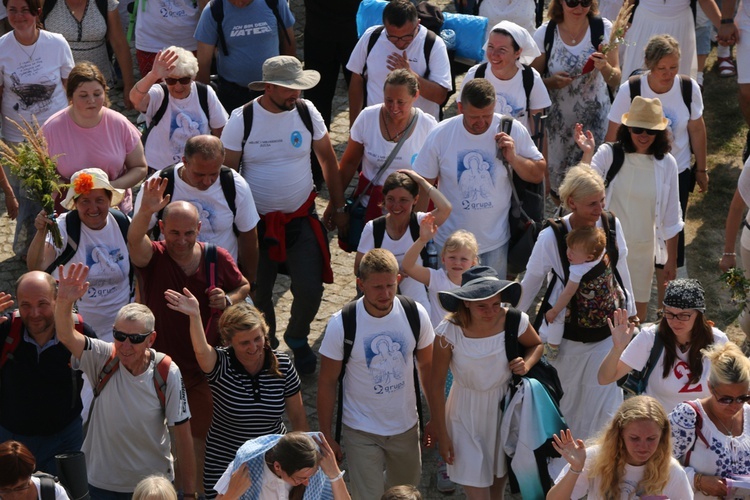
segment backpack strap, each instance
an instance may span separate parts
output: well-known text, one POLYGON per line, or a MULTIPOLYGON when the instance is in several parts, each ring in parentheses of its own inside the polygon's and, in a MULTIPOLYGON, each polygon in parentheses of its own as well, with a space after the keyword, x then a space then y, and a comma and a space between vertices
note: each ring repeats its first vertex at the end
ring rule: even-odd
POLYGON ((693 401, 685 401, 694 411, 696 415, 695 430, 695 437, 690 449, 686 452, 685 456, 684 467, 689 466, 690 460, 691 455, 699 439, 703 442, 706 448, 710 448, 709 444, 702 432, 703 418, 699 409, 698 405, 693 401))
POLYGON ((486 72, 488 66, 488 62, 484 62, 480 64, 479 64, 475 72, 474 78, 476 79, 481 78, 485 78, 486 72))
POLYGON ((386 227, 386 219, 384 215, 373 220, 373 228, 374 248, 381 248, 385 233, 386 227))
POLYGON ((152 117, 149 125, 143 132, 141 136, 141 143, 145 146, 151 132, 159 123, 165 114, 169 103, 169 92, 165 83, 159 83, 164 96, 160 105, 153 117, 152 117))
POLYGON ((649 378, 654 370, 660 356, 664 349, 664 345, 663 340, 660 334, 659 334, 658 326, 655 334, 654 343, 652 347, 647 361, 646 370, 643 380, 648 381, 649 378))
POLYGON ((96 0, 96 5, 100 13, 104 19, 106 25, 109 27, 108 14, 109 13, 108 8, 108 0, 96 0))
MULTIPOLYGON (((509 307, 506 313, 505 324, 505 347, 507 360, 510 362, 521 355, 518 343, 518 336, 521 317, 521 312, 515 308, 509 307)), ((521 377, 515 374, 512 376, 514 385, 518 383, 521 377)))
POLYGON ((20 312, 17 310, 12 313, 11 325, 8 333, 4 340, 2 347, 2 351, 0 355, 0 370, 9 359, 13 359, 13 354, 20 343, 21 337, 22 337, 21 332, 23 328, 23 323, 20 317, 20 312))
POLYGON ((78 245, 80 241, 80 237, 81 223, 80 216, 77 210, 68 211, 65 220, 65 224, 67 236, 67 245, 61 254, 46 268, 45 272, 50 274, 61 265, 65 264, 71 260, 77 251, 78 245))
MULTIPOLYGON (((130 223, 130 219, 120 210, 110 207, 109 212, 113 217, 127 246, 127 239, 130 223)), ((134 282, 135 284, 134 275, 134 267, 131 261, 129 268, 129 272, 128 281, 132 298, 135 291, 134 282)))
POLYGON ((545 62, 543 70, 542 75, 548 75, 549 71, 548 65, 550 56, 554 43, 554 39, 555 33, 557 29, 557 23, 553 20, 549 20, 545 33, 544 40, 545 58, 545 62))
MULTIPOLYGON (((410 215, 409 227, 411 239, 415 242, 419 239, 420 231, 420 226, 419 221, 415 212, 412 212, 410 215)), ((421 260, 422 259, 423 266, 428 267, 427 265, 429 257, 427 249, 427 245, 426 244, 420 253, 421 260)))
POLYGON ((594 16, 589 19, 590 31, 591 39, 590 37, 591 44, 595 51, 599 51, 599 45, 604 42, 604 23, 602 18, 598 16, 594 16))
POLYGON ((688 75, 684 75, 680 74, 681 92, 684 103, 688 110, 689 117, 692 113, 691 109, 692 101, 692 80, 688 75))
POLYGON ((210 131, 210 118, 211 118, 209 110, 207 85, 203 83, 195 81, 200 106, 208 121, 208 127, 210 131))
MULTIPOLYGON (((372 31, 368 40, 366 53, 365 60, 362 71, 362 77, 366 83, 367 75, 366 77, 367 63, 367 59, 372 50, 377 42, 385 27, 383 26, 378 26, 372 31)), ((366 100, 363 102, 366 103, 366 100)))
POLYGON ((563 269, 563 276, 558 278, 560 278, 564 286, 567 282, 569 278, 569 262, 567 258, 567 249, 566 236, 568 232, 567 228, 563 220, 559 218, 554 219, 548 219, 549 226, 551 227, 555 235, 556 239, 559 257, 561 261, 563 269))
POLYGON ((342 320, 344 333, 343 354, 341 369, 338 380, 338 395, 337 418, 335 432, 335 440, 340 443, 342 427, 343 405, 343 381, 345 373, 345 368, 351 354, 356 333, 356 310, 357 300, 349 301, 343 308, 341 316, 342 320))
POLYGON ((169 371, 172 360, 170 356, 160 352, 156 352, 155 357, 155 368, 153 372, 153 380, 155 388, 163 410, 166 408, 166 394, 169 371))
POLYGON ((278 6, 278 0, 266 0, 266 4, 271 10, 276 20, 279 39, 280 41, 282 37, 282 33, 285 40, 288 45, 291 45, 291 40, 286 28, 283 23, 278 6))
POLYGON ((309 108, 304 100, 300 99, 296 99, 295 105, 300 117, 308 131, 310 132, 311 136, 314 135, 314 131, 311 114, 309 108))
POLYGON ((220 184, 228 206, 232 213, 233 217, 233 231, 236 237, 240 233, 234 221, 237 213, 236 200, 236 187, 234 177, 233 170, 228 167, 222 165, 219 176, 220 184))
POLYGON ((209 6, 211 14, 217 25, 218 44, 225 56, 229 55, 226 39, 222 27, 224 16, 224 11, 223 0, 210 0, 209 6))
POLYGON ((614 178, 623 166, 625 155, 623 145, 619 142, 607 142, 606 144, 611 147, 613 154, 613 160, 607 173, 604 180, 605 189, 608 188, 614 178))
POLYGON ((527 117, 531 117, 530 99, 531 93, 533 89, 534 83, 534 77, 533 70, 530 65, 522 64, 522 75, 523 87, 525 92, 526 100, 526 111, 527 117))
POLYGON ((421 323, 419 316, 419 312, 415 301, 410 297, 402 295, 396 295, 401 304, 405 312, 406 316, 415 340, 413 371, 413 375, 420 434, 422 433, 424 425, 423 420, 423 411, 416 357, 416 353, 420 335, 421 323))
POLYGON ((637 96, 641 95, 641 75, 633 75, 628 78, 629 89, 630 93, 630 98, 631 102, 637 96))
POLYGON ((41 500, 56 500, 56 490, 55 492, 57 482, 55 477, 49 474, 42 472, 36 472, 32 475, 40 480, 40 496, 41 500))
POLYGON ((429 65, 431 52, 436 40, 436 35, 432 30, 427 30, 426 35, 425 41, 423 46, 423 50, 425 61, 425 65, 426 69, 423 78, 428 79, 430 72, 430 67, 429 65))
POLYGON ((625 306, 632 299, 629 295, 617 266, 619 259, 619 248, 617 243, 616 226, 616 219, 614 213, 604 210, 601 216, 602 226, 605 231, 607 241, 606 245, 607 253, 609 257, 612 271, 623 293, 625 300, 625 306))
POLYGON ((205 275, 210 288, 216 287, 218 274, 217 267, 217 248, 215 244, 207 242, 204 243, 205 257, 204 261, 205 267, 205 275))

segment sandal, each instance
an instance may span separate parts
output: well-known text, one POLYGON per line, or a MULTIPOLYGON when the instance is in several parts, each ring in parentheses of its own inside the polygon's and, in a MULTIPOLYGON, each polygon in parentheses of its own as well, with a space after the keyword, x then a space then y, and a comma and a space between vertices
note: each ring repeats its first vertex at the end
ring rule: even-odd
POLYGON ((719 57, 717 59, 719 75, 721 77, 732 77, 737 75, 736 66, 734 62, 731 57, 719 57))

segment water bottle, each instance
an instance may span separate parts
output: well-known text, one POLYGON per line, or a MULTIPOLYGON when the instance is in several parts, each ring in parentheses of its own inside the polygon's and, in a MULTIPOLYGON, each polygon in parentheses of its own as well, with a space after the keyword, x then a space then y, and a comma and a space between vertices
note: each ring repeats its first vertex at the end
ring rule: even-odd
POLYGON ((431 240, 425 245, 426 253, 426 262, 424 262, 425 267, 434 269, 438 269, 439 265, 439 260, 438 255, 437 248, 433 240, 431 240))
POLYGON ((440 33, 441 37, 445 43, 447 50, 451 50, 455 49, 456 45, 456 34, 454 30, 450 29, 443 29, 440 33))

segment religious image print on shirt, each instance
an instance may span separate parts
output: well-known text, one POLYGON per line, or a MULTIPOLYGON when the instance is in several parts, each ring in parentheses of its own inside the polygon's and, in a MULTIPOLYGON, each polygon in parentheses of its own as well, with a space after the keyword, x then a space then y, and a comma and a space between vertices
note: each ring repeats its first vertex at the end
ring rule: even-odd
POLYGON ((405 379, 407 366, 406 361, 407 352, 402 333, 395 331, 391 332, 380 332, 363 339, 363 346, 365 357, 373 384, 373 388, 376 394, 389 394, 401 390, 405 387, 405 379))
POLYGON ((86 248, 86 264, 89 268, 88 280, 90 284, 86 294, 88 298, 105 297, 116 292, 118 286, 127 285, 127 279, 129 272, 129 264, 127 259, 123 254, 122 249, 117 247, 110 247, 106 245, 99 244, 86 248))
POLYGON ((458 151, 457 162, 457 178, 461 196, 461 207, 465 210, 481 210, 494 208, 493 200, 496 187, 496 169, 494 157, 484 157, 485 151, 478 150, 458 151))

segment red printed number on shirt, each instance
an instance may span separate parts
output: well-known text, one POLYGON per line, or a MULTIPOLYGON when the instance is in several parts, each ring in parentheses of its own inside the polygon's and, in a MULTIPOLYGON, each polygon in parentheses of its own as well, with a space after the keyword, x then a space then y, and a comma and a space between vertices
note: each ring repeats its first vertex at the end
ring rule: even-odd
POLYGON ((674 368, 674 375, 678 380, 687 379, 687 383, 677 392, 682 393, 690 393, 701 392, 703 391, 701 382, 692 386, 689 381, 692 375, 692 373, 687 363, 683 361, 679 361, 674 368))

